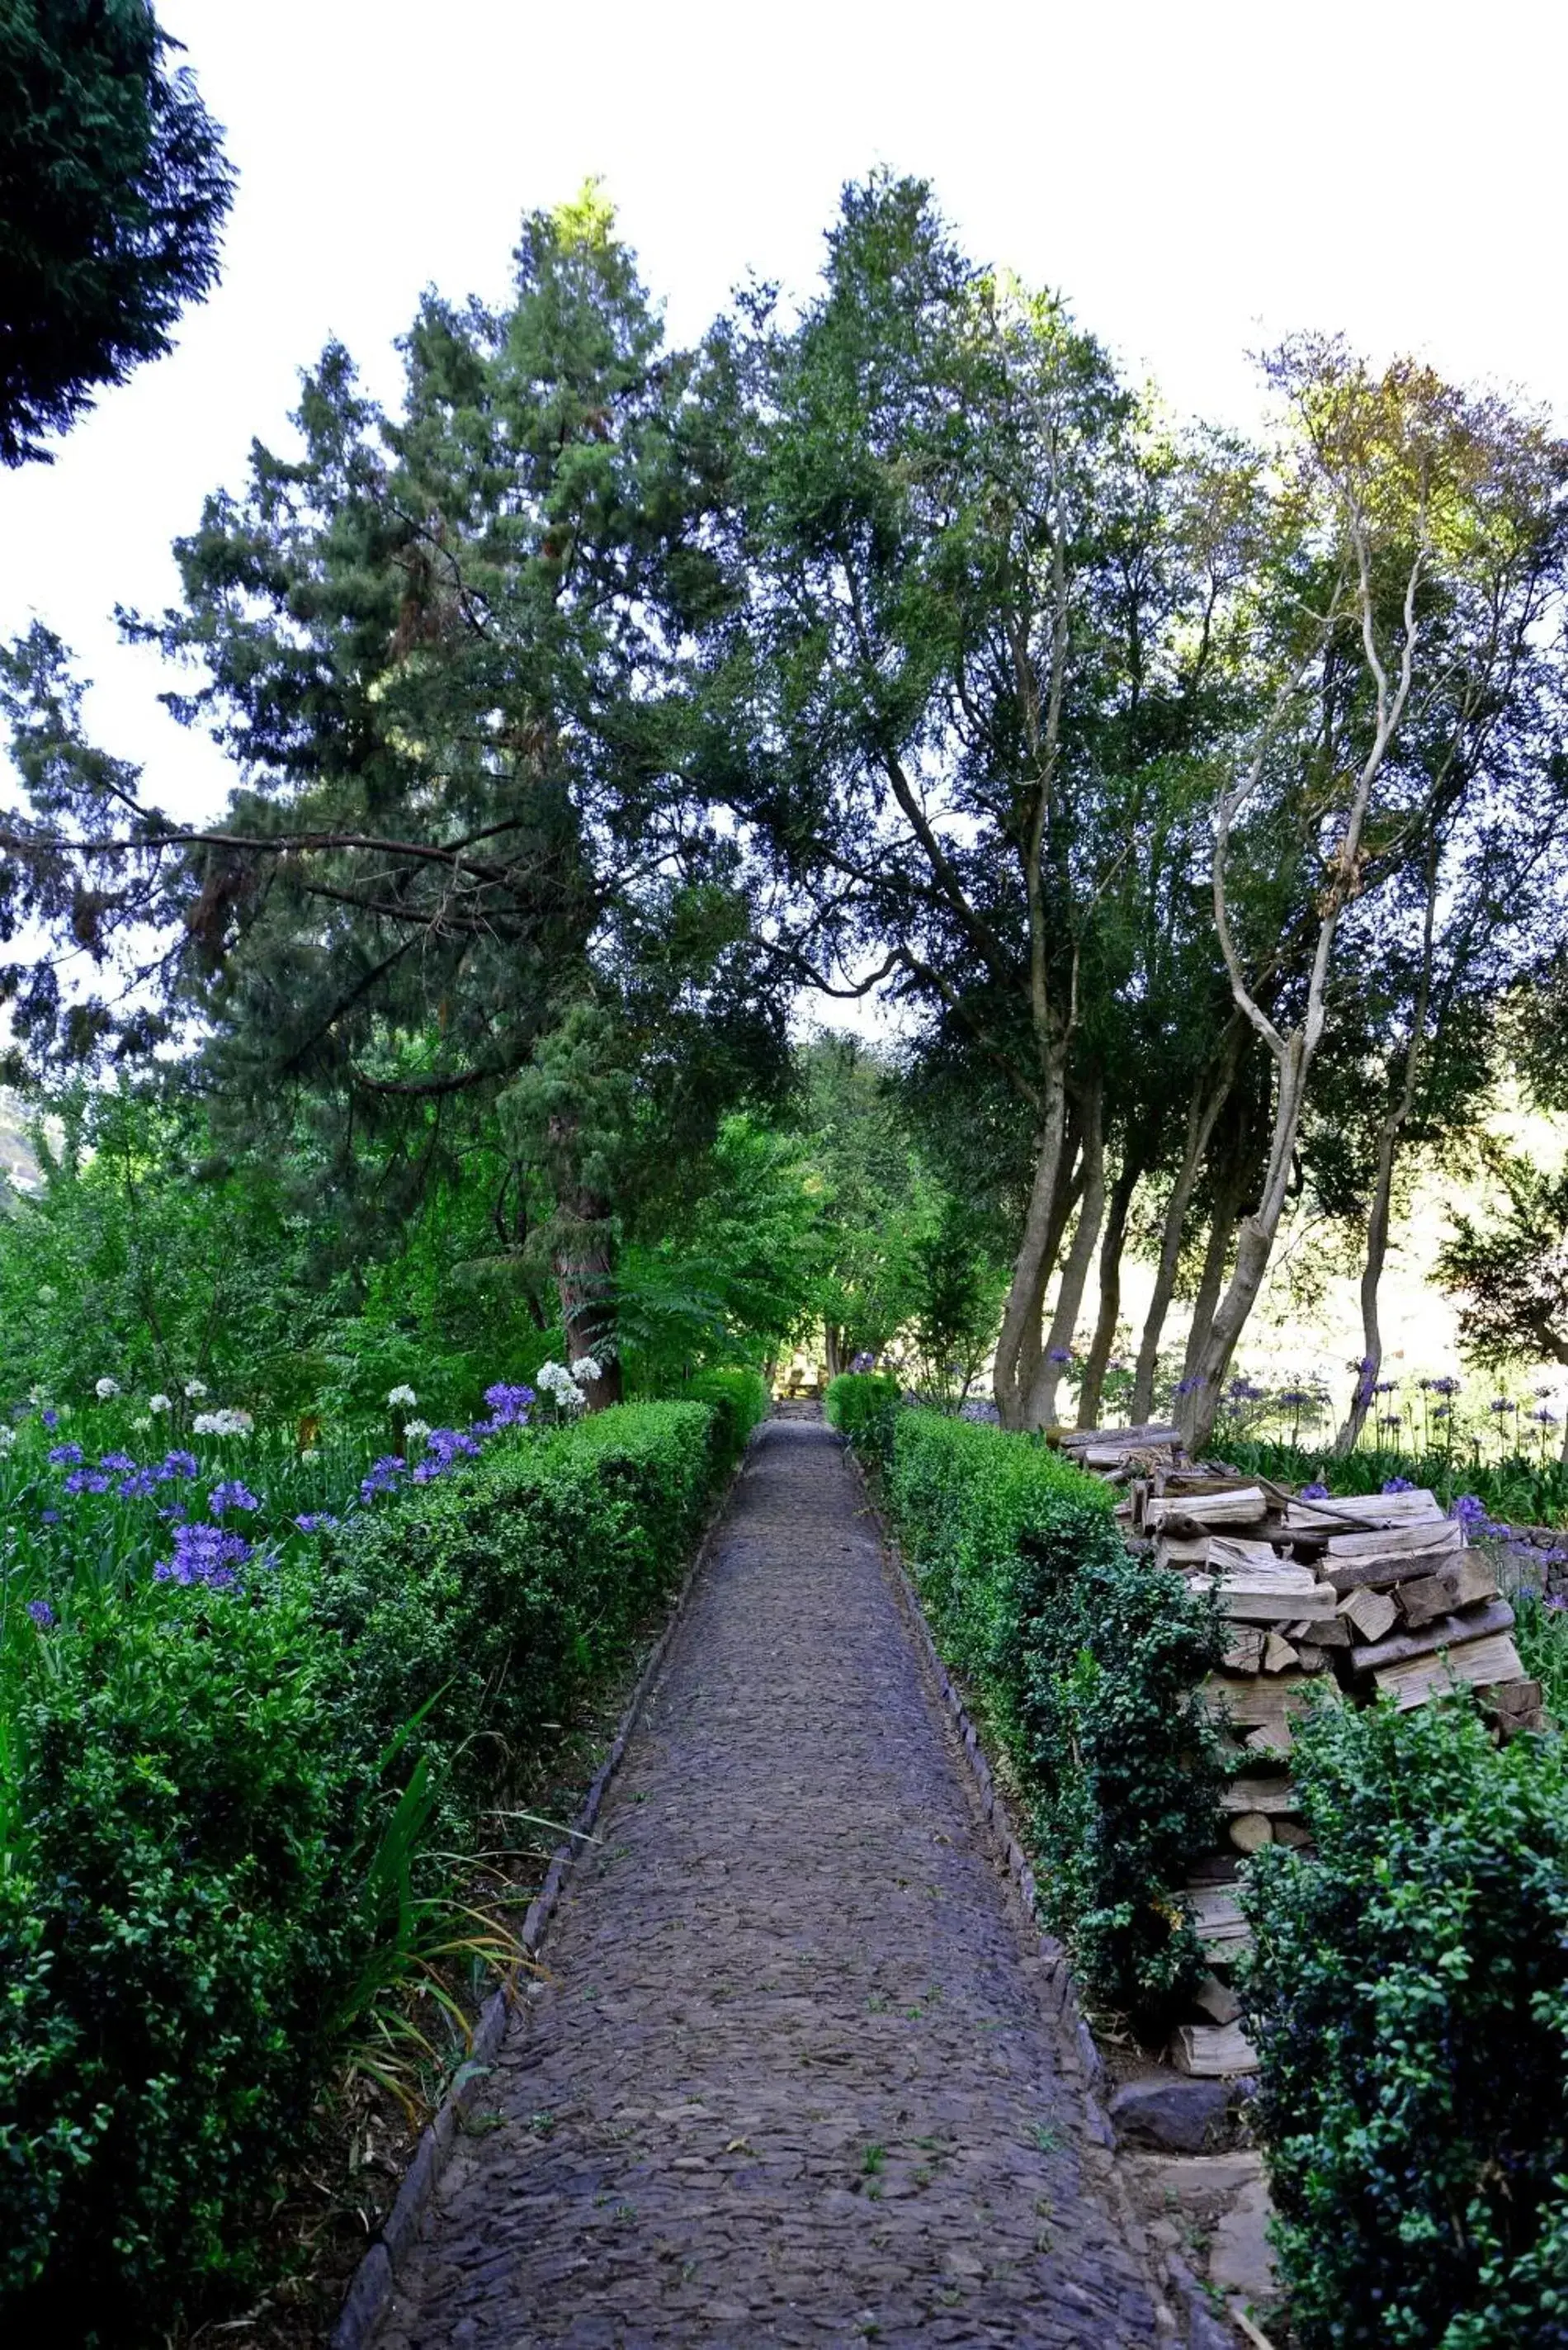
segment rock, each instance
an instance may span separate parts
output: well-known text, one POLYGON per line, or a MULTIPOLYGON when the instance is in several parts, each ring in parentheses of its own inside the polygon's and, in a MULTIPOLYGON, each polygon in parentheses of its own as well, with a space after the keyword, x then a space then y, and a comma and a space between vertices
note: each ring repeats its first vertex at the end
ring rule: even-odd
POLYGON ((1118 2140, 1179 2153, 1199 2153, 1223 2140, 1231 2090, 1222 2080, 1164 2075, 1125 2085, 1111 2099, 1109 2112, 1118 2140))
POLYGON ((1216 2221, 1210 2252, 1209 2282, 1222 2293, 1238 2295, 1246 2301, 1266 2304, 1278 2299, 1280 2288, 1265 2231, 1272 2210, 1266 2185, 1261 2178, 1242 2187, 1233 2201, 1216 2221))

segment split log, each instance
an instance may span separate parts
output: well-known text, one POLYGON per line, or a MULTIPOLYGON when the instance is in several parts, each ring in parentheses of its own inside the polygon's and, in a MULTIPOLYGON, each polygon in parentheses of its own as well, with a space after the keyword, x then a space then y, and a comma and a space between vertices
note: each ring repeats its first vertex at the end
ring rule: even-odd
POLYGON ((1294 1621, 1309 1623, 1333 1620, 1339 1602, 1331 1586, 1313 1583, 1259 1576, 1250 1573, 1219 1577, 1209 1575, 1189 1578, 1190 1588, 1213 1591, 1225 1616, 1251 1623, 1278 1625, 1294 1621))
POLYGON ((1284 1817, 1273 1821, 1274 1842, 1290 1848, 1300 1849, 1311 1845, 1311 1833, 1304 1822, 1297 1818, 1284 1817))
POLYGON ((1433 1575, 1399 1584, 1395 1594, 1400 1614, 1408 1625, 1416 1628, 1431 1621, 1438 1616, 1498 1597, 1498 1585, 1487 1561, 1474 1553, 1463 1552, 1453 1555, 1453 1562, 1433 1575))
POLYGON ((1353 1636, 1348 1623, 1343 1620, 1336 1610, 1334 1617, 1298 1621, 1284 1627, 1286 1637, 1299 1640, 1307 1640, 1321 1648, 1349 1647, 1353 1636))
POLYGON ((1189 1536, 1177 1536, 1163 1528, 1155 1543, 1155 1560, 1158 1566, 1168 1568, 1207 1565, 1211 1539, 1206 1532, 1199 1531, 1189 1536))
POLYGON ((1398 1611, 1393 1599, 1383 1594, 1367 1588, 1356 1588, 1339 1601, 1338 1613, 1355 1630, 1365 1643, 1381 1642, 1397 1621, 1398 1611))
POLYGON ((1265 1634, 1261 1628, 1233 1623, 1229 1628, 1229 1643, 1222 1660, 1226 1669, 1243 1674, 1256 1674, 1262 1670, 1265 1634))
POLYGON ((1296 1652, 1302 1671, 1310 1674, 1319 1674, 1327 1670, 1329 1662, 1327 1650, 1313 1642, 1301 1641, 1296 1644, 1296 1652))
POLYGON ((1319 1573, 1341 1594, 1358 1588, 1391 1589, 1402 1582, 1420 1580, 1447 1568, 1459 1554, 1457 1544, 1392 1554, 1368 1555, 1344 1561, 1328 1555, 1320 1562, 1319 1573))
POLYGON ((1172 2058, 1179 2070, 1200 2078, 1222 2078, 1255 2072, 1258 2061, 1256 2053, 1237 2023, 1222 2026, 1184 2025, 1178 2030, 1171 2044, 1172 2058))
POLYGON ((1300 1665, 1297 1651, 1292 1643, 1279 1633, 1270 1632, 1264 1643, 1262 1663, 1264 1673, 1275 1674, 1300 1665))
POLYGON ((1265 1519, 1268 1505, 1261 1487, 1246 1484, 1234 1490, 1204 1495, 1174 1498, 1151 1497, 1146 1506, 1146 1523, 1158 1526, 1168 1518, 1179 1518, 1205 1528, 1250 1524, 1265 1519))
POLYGON ((1442 1522, 1443 1511, 1428 1489, 1394 1494, 1337 1496, 1324 1501, 1294 1499, 1288 1504, 1285 1513, 1287 1525, 1303 1528, 1326 1528, 1332 1533, 1346 1530, 1403 1526, 1417 1523, 1442 1522))
POLYGON ((1276 1777, 1244 1776, 1231 1781, 1220 1793, 1220 1809, 1227 1814, 1258 1813, 1274 1816, 1297 1810, 1298 1803, 1293 1782, 1287 1774, 1276 1777))
POLYGON ((1358 1531, 1335 1531, 1328 1534, 1326 1546, 1329 1561, 1414 1551, 1462 1547, 1465 1531, 1458 1521, 1445 1519, 1436 1523, 1425 1519, 1407 1524, 1391 1525, 1358 1531))
POLYGON ((1479 1693, 1483 1702, 1501 1713, 1523 1714, 1540 1710, 1543 1700, 1542 1686, 1537 1679, 1522 1678, 1501 1681, 1481 1687, 1479 1693))
POLYGON ((1223 1963, 1232 1963, 1251 1940, 1251 1931, 1241 1910, 1234 1885, 1189 1885, 1183 1896, 1196 1932, 1207 1958, 1223 1963))
MULTIPOLYGON (((1350 1655, 1351 1669, 1357 1674, 1372 1673, 1461 1643, 1471 1643, 1488 1636, 1507 1632, 1514 1623, 1514 1613, 1509 1602, 1500 1598, 1464 1614, 1440 1617, 1421 1629, 1400 1632, 1366 1646, 1353 1645, 1350 1655)), ((1498 1679, 1511 1678, 1512 1674, 1500 1672, 1490 1677, 1498 1679)))
POLYGON ((1441 1651, 1415 1657, 1376 1671, 1376 1690, 1394 1696, 1401 1711, 1428 1702, 1433 1695, 1442 1693, 1453 1680, 1465 1680, 1478 1687, 1523 1678, 1512 1638, 1501 1634, 1450 1646, 1441 1651))
POLYGON ((1241 2014, 1241 2004, 1235 1992, 1211 1971, 1201 1978, 1191 1993, 1193 2004, 1215 2024, 1222 2025, 1234 2022, 1241 2014))
POLYGON ((1275 1547, 1267 1541, 1216 1533, 1207 1537, 1208 1563, 1212 1570, 1228 1574, 1246 1573, 1272 1577, 1304 1576, 1309 1584, 1314 1580, 1312 1570, 1293 1560, 1282 1558, 1275 1547))
POLYGON ((1244 1854, 1253 1854, 1273 1840, 1271 1820, 1262 1813, 1248 1813, 1238 1815, 1228 1822, 1228 1832, 1231 1842, 1244 1854))

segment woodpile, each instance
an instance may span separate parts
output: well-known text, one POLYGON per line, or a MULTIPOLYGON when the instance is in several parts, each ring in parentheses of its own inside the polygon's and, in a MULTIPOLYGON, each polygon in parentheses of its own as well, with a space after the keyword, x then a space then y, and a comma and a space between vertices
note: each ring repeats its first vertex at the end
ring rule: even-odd
POLYGON ((1183 1896, 1210 1969, 1195 1999, 1207 2022, 1180 2027, 1170 2053, 1182 2070, 1209 2077, 1250 2070, 1255 2061, 1236 2022, 1239 2005, 1228 1979, 1248 1942, 1233 1882, 1241 1860, 1272 1842, 1301 1847, 1309 1842, 1288 1769, 1293 1722, 1308 1702, 1366 1702, 1384 1693, 1407 1710, 1462 1680, 1473 1685, 1502 1738, 1545 1726, 1540 1684, 1525 1676, 1511 1635, 1513 1614, 1483 1555, 1467 1547, 1463 1525, 1447 1517, 1430 1491, 1312 1500, 1211 1465, 1186 1465, 1175 1428, 1075 1431, 1059 1440, 1073 1458, 1122 1489, 1116 1513, 1128 1540, 1197 1588, 1213 1593, 1226 1619, 1228 1644, 1221 1669, 1209 1677, 1202 1694, 1234 1750, 1237 1770, 1221 1802, 1228 1846, 1196 1867, 1183 1896))

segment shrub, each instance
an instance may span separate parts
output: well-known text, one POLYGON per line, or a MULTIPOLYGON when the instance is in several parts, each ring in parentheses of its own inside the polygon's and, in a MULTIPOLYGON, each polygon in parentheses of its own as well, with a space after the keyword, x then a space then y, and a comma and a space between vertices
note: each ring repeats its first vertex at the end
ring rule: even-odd
POLYGON ((1500 1751, 1467 1694, 1417 1711, 1323 1709, 1300 1732, 1293 1768, 1316 1855, 1269 1848, 1254 1861, 1243 1898, 1256 1941, 1243 1991, 1260 2060, 1260 2103, 1294 2333, 1306 2350, 1397 2345, 1397 2350, 1520 2350, 1568 2341, 1568 1767, 1560 1739, 1520 1737, 1500 1751))
POLYGON ((254 2272, 237 2216, 251 2214, 273 2179, 280 2149, 298 2142, 323 2068, 322 2022, 354 1960, 355 1918, 341 1878, 343 1771, 322 1707, 330 1651, 303 1608, 282 1598, 257 1607, 224 1595, 164 1585, 104 1602, 89 1617, 50 1636, 48 1662, 10 1722, 18 1801, 0 1884, 0 1970, 8 2022, 0 2047, 0 2272, 25 2339, 79 2342, 161 2338, 170 2309, 202 2303, 216 2280, 244 2287, 254 2272))
POLYGON ((714 1416, 713 1441, 716 1460, 726 1471, 738 1461, 754 1428, 769 1416, 772 1401, 767 1383, 759 1371, 748 1368, 710 1370, 696 1375, 680 1392, 685 1398, 708 1404, 714 1416))
POLYGON ((1109 1489, 1034 1440, 932 1414, 906 1412, 897 1419, 887 1492, 916 1565, 923 1599, 945 1651, 978 1685, 1033 1809, 1044 1914, 1072 1945, 1080 1978, 1091 1994, 1154 2025, 1202 1966, 1195 1936, 1170 1897, 1193 1856, 1213 1846, 1225 1761, 1196 1687, 1221 1653, 1222 1633, 1213 1603, 1189 1596, 1181 1579, 1128 1554, 1116 1530, 1109 1489))
POLYGON ((420 1836, 391 1856, 431 1886, 510 1772, 540 1749, 587 1679, 611 1662, 690 1553, 740 1421, 697 1400, 627 1406, 541 1435, 504 1435, 431 1482, 383 1496, 317 1553, 295 1542, 278 1568, 251 1570, 246 1590, 87 1578, 57 1627, 8 1626, 0 1738, 0 2289, 17 2339, 140 2346, 231 2303, 257 2281, 256 2233, 340 2053, 337 2036, 365 1990, 389 1976, 385 1858, 399 1833, 420 1836))
POLYGON ((830 1424, 840 1430, 858 1455, 880 1467, 886 1467, 889 1456, 893 1425, 900 1405, 900 1383, 888 1373, 843 1373, 830 1382, 825 1397, 825 1414, 830 1424))

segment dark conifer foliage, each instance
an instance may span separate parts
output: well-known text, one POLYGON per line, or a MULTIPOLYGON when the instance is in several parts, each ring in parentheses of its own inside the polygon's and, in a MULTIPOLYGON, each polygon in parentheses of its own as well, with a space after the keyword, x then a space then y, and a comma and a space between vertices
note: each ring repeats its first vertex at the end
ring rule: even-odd
POLYGON ((181 310, 210 291, 217 276, 221 230, 232 199, 234 179, 189 68, 170 66, 174 44, 142 0, 0 0, 0 463, 50 462, 43 437, 69 427, 102 385, 122 382, 138 363, 166 352, 181 310))

